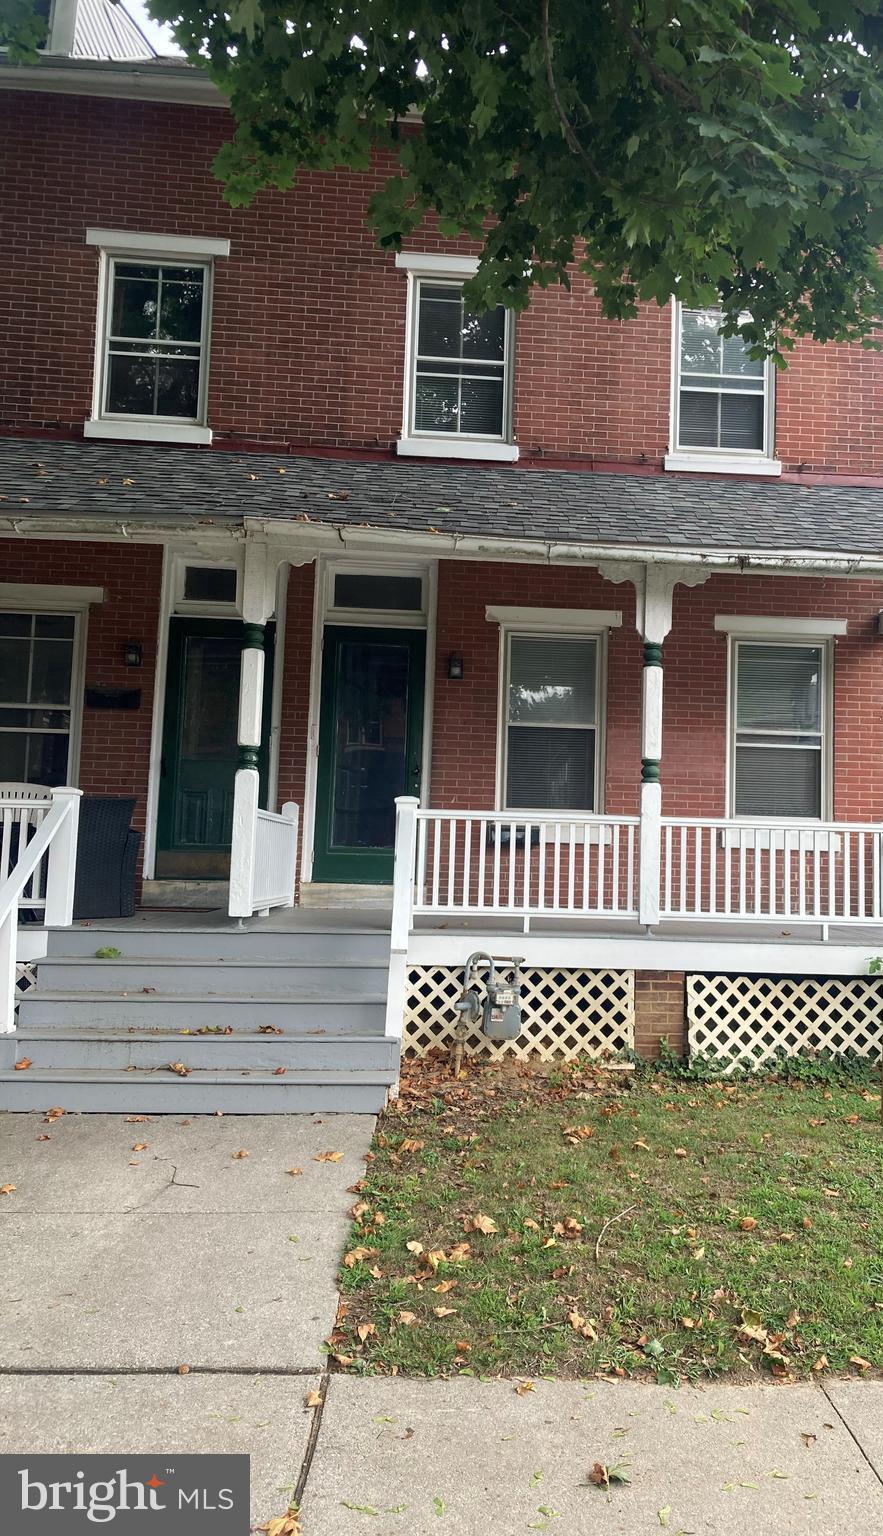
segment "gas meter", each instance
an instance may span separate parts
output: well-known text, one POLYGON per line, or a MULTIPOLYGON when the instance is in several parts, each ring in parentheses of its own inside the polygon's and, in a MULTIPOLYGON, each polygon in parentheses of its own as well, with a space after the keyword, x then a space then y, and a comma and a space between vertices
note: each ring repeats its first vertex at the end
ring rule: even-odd
POLYGON ((482 1031, 492 1040, 503 1041, 517 1038, 521 1029, 521 1000, 520 957, 513 957, 510 963, 514 972, 511 983, 498 982, 494 959, 486 953, 476 951, 468 959, 464 972, 463 993, 455 1006, 461 1017, 461 1025, 477 1024, 480 1019, 482 1031), (488 970, 483 1003, 475 970, 479 961, 487 962, 488 970))

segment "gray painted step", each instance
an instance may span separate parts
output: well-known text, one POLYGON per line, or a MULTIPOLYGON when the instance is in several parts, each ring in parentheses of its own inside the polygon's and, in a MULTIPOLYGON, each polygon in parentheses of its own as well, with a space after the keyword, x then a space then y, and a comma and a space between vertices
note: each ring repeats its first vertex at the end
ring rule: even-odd
POLYGON ((263 1072, 195 1071, 186 1078, 146 1071, 57 1070, 43 1071, 33 1068, 26 1072, 0 1071, 0 1110, 43 1111, 55 1105, 74 1112, 210 1114, 220 1110, 226 1114, 303 1113, 322 1112, 379 1113, 396 1076, 393 1071, 333 1072, 300 1072, 277 1076, 263 1072))
POLYGON ((329 996, 380 995, 387 987, 388 959, 371 964, 360 960, 312 961, 304 960, 230 959, 200 960, 160 957, 99 960, 86 957, 47 957, 39 962, 38 977, 41 990, 80 992, 140 992, 146 984, 165 994, 208 995, 284 995, 322 992, 329 996))
POLYGON ((253 961, 258 959, 327 961, 335 964, 342 959, 389 962, 390 929, 306 929, 297 931, 241 929, 228 925, 212 929, 197 927, 145 927, 133 921, 129 926, 123 923, 117 928, 100 925, 48 931, 48 954, 53 957, 70 956, 93 957, 99 947, 117 947, 124 957, 161 957, 216 961, 220 959, 253 961))
POLYGON ((322 992, 289 994, 284 997, 259 995, 217 996, 135 992, 130 994, 106 992, 54 991, 42 988, 38 986, 23 997, 18 1015, 21 1026, 63 1029, 78 1027, 197 1029, 206 1024, 256 1029, 262 1024, 306 1031, 323 1027, 329 1033, 365 1033, 384 1032, 386 994, 365 994, 345 999, 322 992))
POLYGON ((37 1070, 88 1068, 119 1070, 135 1067, 168 1071, 168 1063, 180 1061, 192 1068, 231 1071, 243 1069, 271 1072, 282 1066, 287 1072, 312 1071, 334 1071, 345 1074, 354 1071, 396 1069, 399 1043, 382 1035, 335 1034, 321 1035, 298 1033, 274 1036, 242 1031, 231 1035, 184 1035, 180 1033, 94 1029, 66 1030, 20 1027, 16 1034, 18 1059, 28 1056, 37 1070))

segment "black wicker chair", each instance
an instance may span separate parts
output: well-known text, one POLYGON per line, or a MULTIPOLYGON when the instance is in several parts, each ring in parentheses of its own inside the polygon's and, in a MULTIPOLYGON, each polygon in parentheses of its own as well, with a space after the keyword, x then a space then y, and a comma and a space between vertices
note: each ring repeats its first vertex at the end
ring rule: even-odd
POLYGON ((80 801, 79 826, 73 914, 74 919, 133 916, 135 877, 141 833, 131 828, 130 823, 136 802, 135 797, 93 796, 83 795, 80 801))

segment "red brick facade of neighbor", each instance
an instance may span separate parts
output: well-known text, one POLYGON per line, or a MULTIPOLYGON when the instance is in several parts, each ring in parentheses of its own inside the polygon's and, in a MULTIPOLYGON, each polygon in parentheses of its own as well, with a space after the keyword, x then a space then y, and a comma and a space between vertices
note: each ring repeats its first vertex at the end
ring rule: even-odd
MULTIPOLYGON (((261 193, 251 209, 230 209, 209 166, 230 128, 229 114, 215 108, 9 91, 0 95, 0 185, 6 274, 0 293, 3 356, 0 360, 0 429, 79 429, 90 414, 94 357, 98 252, 84 243, 87 227, 229 237, 232 253, 216 264, 208 416, 216 441, 387 451, 401 432, 405 317, 405 276, 377 246, 364 218, 368 200, 391 167, 380 163, 371 174, 305 173, 290 193, 261 193)), ((668 447, 672 312, 649 305, 628 325, 603 320, 586 279, 575 276, 572 290, 539 291, 517 323, 513 424, 523 458, 659 466, 668 447)), ((862 349, 800 342, 787 372, 777 380, 775 449, 787 471, 883 476, 883 359, 862 349)), ((411 238, 412 249, 469 252, 469 243, 444 241, 430 229, 411 238)))
MULTIPOLYGON (((393 167, 380 162, 371 173, 304 174, 290 193, 262 193, 250 209, 231 210, 209 168, 230 129, 230 115, 218 108, 14 90, 0 93, 0 215, 4 272, 0 287, 0 435, 80 440, 92 410, 99 253, 85 238, 88 229, 230 239, 230 254, 214 261, 207 416, 214 444, 192 454, 250 448, 389 460, 402 433, 407 279, 364 222, 368 199, 393 167)), ((663 812, 675 816, 722 817, 728 813, 729 641, 714 625, 719 615, 846 621, 846 632, 834 638, 830 814, 838 821, 883 822, 883 782, 875 770, 883 738, 879 614, 883 607, 883 578, 715 573, 699 585, 675 589, 671 632, 664 646, 663 812)), ((486 615, 487 605, 619 612, 607 643, 600 806, 607 814, 635 815, 640 807, 642 651, 632 582, 614 583, 589 567, 456 558, 437 561, 430 772, 421 799, 437 809, 485 810, 497 805, 500 630, 486 615), (464 677, 449 678, 450 655, 463 657, 464 677)), ((646 305, 628 325, 604 320, 587 280, 576 275, 571 290, 539 291, 515 325, 512 426, 524 469, 556 465, 592 480, 593 470, 660 476, 670 445, 672 309, 646 305)), ((0 582, 102 587, 105 601, 89 608, 84 687, 132 686, 123 647, 133 639, 143 647, 138 709, 120 713, 84 708, 78 783, 87 792, 137 795, 136 824, 144 829, 152 759, 158 648, 162 650, 163 550, 160 544, 26 536, 0 537, 0 582)), ((788 480, 883 485, 883 355, 802 341, 776 382, 774 452, 788 480)), ((308 799, 315 571, 311 557, 289 569, 285 631, 276 656, 283 677, 278 723, 278 803, 308 799)), ((663 1036, 680 1044, 684 1029, 684 974, 672 969, 636 974, 636 1047, 654 1055, 663 1036)), ((475 254, 468 241, 445 241, 430 227, 408 242, 413 251, 475 254)))

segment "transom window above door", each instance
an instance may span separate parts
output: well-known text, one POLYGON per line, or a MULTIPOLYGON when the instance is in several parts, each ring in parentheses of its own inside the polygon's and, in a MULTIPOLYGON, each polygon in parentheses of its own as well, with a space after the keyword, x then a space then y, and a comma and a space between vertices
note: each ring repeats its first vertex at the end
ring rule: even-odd
POLYGON ((0 780, 58 786, 69 782, 71 766, 71 746, 74 700, 74 688, 78 643, 78 618, 73 614, 0 612, 0 780))
POLYGON ((732 801, 735 815, 819 819, 825 814, 828 773, 828 690, 829 648, 823 644, 733 642, 734 720, 732 751, 732 801))
POLYGON ((506 655, 503 787, 505 809, 592 812, 597 805, 599 641, 597 637, 529 635, 507 634, 506 655))

